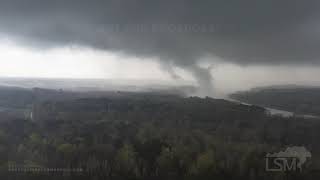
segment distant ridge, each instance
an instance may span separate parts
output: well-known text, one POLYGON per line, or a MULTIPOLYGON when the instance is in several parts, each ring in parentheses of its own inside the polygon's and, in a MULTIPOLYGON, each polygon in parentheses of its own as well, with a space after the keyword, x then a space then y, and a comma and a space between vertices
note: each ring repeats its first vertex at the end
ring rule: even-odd
POLYGON ((320 86, 291 85, 276 85, 274 86, 259 87, 246 91, 237 92, 230 95, 230 98, 243 102, 261 106, 266 107, 287 111, 297 115, 306 115, 311 117, 320 115, 320 86))
POLYGON ((319 88, 320 90, 320 86, 316 86, 302 85, 292 84, 288 84, 286 85, 279 85, 263 86, 257 87, 250 89, 253 91, 265 90, 276 89, 317 89, 319 88))

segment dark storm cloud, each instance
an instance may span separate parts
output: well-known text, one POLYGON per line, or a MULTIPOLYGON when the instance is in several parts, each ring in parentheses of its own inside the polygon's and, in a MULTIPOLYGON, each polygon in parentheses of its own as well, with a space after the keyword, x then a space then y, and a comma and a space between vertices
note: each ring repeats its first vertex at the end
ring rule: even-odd
POLYGON ((0 31, 36 44, 59 46, 73 43, 85 45, 108 50, 120 51, 141 56, 156 56, 179 65, 189 65, 203 55, 213 54, 226 60, 244 64, 253 63, 316 63, 320 54, 318 48, 320 44, 320 39, 316 33, 312 35, 304 27, 318 23, 319 2, 315 0, 234 0, 188 0, 71 0, 0 0, 0 31))
POLYGON ((196 75, 207 80, 211 78, 205 74, 206 68, 195 67, 196 62, 203 56, 209 57, 213 55, 219 57, 223 60, 239 64, 318 64, 320 55, 320 39, 318 33, 320 29, 318 12, 320 8, 318 0, 62 0, 0 0, 0 31, 28 44, 43 47, 62 46, 72 44, 84 45, 99 49, 125 53, 138 56, 157 57, 162 62, 179 66, 188 69, 196 75))

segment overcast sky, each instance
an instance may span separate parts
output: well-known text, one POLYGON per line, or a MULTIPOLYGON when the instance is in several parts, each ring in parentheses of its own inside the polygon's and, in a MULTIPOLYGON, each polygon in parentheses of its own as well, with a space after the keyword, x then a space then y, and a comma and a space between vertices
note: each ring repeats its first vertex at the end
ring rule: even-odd
POLYGON ((240 90, 256 86, 274 84, 306 84, 319 85, 320 29, 320 2, 316 0, 248 0, 236 1, 214 0, 98 0, 0 0, 0 76, 40 77, 91 78, 139 79, 160 79, 172 82, 182 80, 195 82, 201 86, 204 94, 212 94, 216 91, 228 91, 240 90))

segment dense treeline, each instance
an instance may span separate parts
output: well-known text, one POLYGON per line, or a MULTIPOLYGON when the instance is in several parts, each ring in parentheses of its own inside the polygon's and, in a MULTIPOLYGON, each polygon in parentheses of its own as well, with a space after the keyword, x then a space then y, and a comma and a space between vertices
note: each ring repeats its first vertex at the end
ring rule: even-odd
POLYGON ((49 100, 33 103, 33 118, 18 118, 0 121, 0 155, 1 179, 59 179, 75 179, 79 180, 98 179, 114 179, 118 180, 137 179, 178 179, 247 179, 314 179, 318 175, 310 172, 319 168, 319 153, 320 145, 318 144, 320 123, 316 120, 308 120, 297 118, 286 118, 278 116, 270 116, 266 114, 263 108, 238 104, 222 100, 207 98, 203 99, 195 97, 187 98, 169 96, 143 95, 99 98, 83 98, 68 100, 49 100), (310 163, 305 166, 303 172, 281 172, 273 173, 265 171, 265 155, 269 152, 277 152, 289 146, 304 146, 312 152, 312 158, 310 163), (21 165, 28 168, 48 168, 81 169, 80 173, 76 171, 64 172, 59 171, 13 172, 8 171, 8 165, 21 165))
POLYGON ((28 105, 32 103, 33 99, 33 94, 31 90, 24 89, 22 88, 10 87, 6 87, 0 86, 0 107, 13 108, 24 108, 28 105))

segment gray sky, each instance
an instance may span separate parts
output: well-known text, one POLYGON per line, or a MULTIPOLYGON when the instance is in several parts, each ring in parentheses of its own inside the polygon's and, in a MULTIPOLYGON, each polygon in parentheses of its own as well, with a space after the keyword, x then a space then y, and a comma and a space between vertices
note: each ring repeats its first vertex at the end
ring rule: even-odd
POLYGON ((209 94, 213 91, 228 91, 261 85, 286 83, 317 84, 320 52, 319 22, 320 18, 320 2, 316 0, 244 0, 240 1, 210 0, 196 1, 192 0, 81 0, 0 0, 0 48, 1 52, 0 69, 0 76, 72 77, 87 78, 97 77, 102 78, 162 79, 170 81, 179 80, 195 81, 202 87, 204 94, 209 94))

